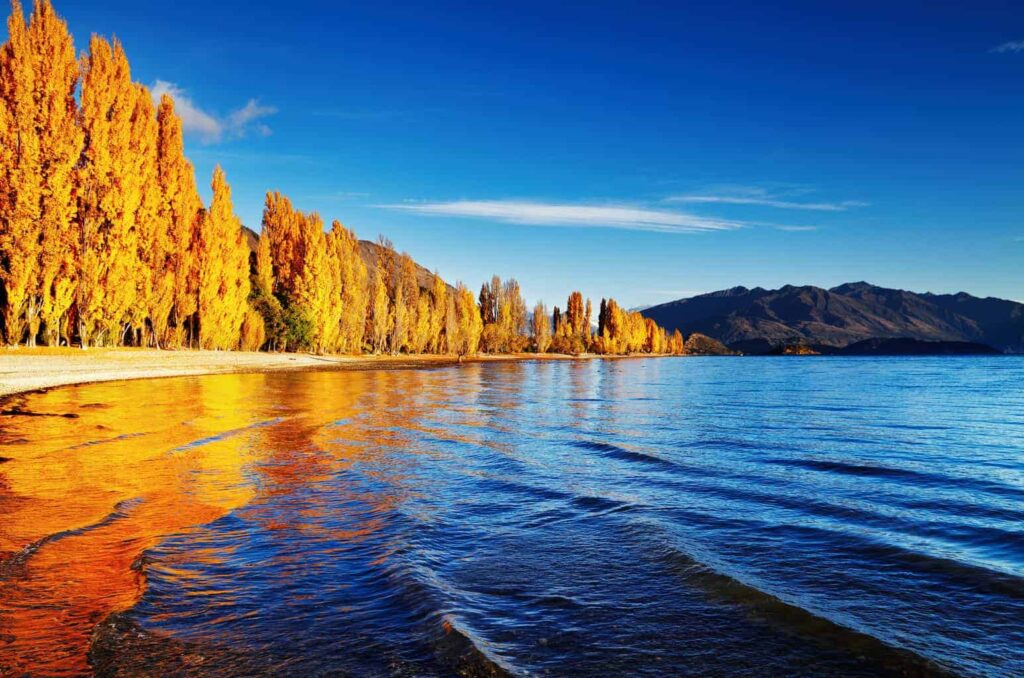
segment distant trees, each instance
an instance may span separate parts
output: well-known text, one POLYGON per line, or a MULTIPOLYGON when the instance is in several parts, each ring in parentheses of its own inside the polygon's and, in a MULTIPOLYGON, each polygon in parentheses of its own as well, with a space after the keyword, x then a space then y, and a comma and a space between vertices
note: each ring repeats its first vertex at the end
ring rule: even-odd
POLYGON ((483 284, 479 297, 479 310, 483 328, 481 338, 481 350, 491 353, 519 352, 525 349, 527 343, 526 332, 526 304, 521 293, 519 283, 514 279, 509 279, 503 283, 499 276, 493 276, 491 282, 483 284))
POLYGON ((184 155, 182 122, 169 95, 155 101, 146 87, 134 82, 122 44, 94 36, 80 62, 66 25, 47 0, 37 0, 27 22, 19 0, 13 0, 6 41, 0 48, 0 334, 8 345, 70 345, 76 338, 83 347, 125 345, 226 350, 303 350, 321 353, 447 353, 461 355, 485 352, 644 353, 683 352, 679 332, 670 337, 652 321, 620 309, 613 300, 601 301, 596 336, 591 325, 592 305, 578 290, 569 295, 564 314, 539 302, 529 314, 518 280, 492 277, 475 296, 464 284, 450 287, 437 273, 428 273, 381 235, 376 244, 363 243, 337 220, 326 230, 319 214, 299 211, 281 192, 266 193, 260 235, 253 253, 234 209, 228 180, 219 166, 213 171, 210 208, 203 208, 192 165, 184 155))
POLYGON ((533 350, 538 353, 545 353, 550 348, 552 331, 551 318, 549 317, 546 305, 542 302, 538 302, 534 307, 531 322, 531 337, 533 350))

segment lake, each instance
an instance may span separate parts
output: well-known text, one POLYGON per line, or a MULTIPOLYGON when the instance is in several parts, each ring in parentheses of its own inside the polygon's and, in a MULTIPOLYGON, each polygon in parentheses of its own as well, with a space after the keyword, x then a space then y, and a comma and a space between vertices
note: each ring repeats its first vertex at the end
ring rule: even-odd
POLYGON ((1024 358, 702 358, 472 364, 434 369, 297 372, 179 378, 67 387, 8 400, 0 431, 0 675, 150 674, 423 676, 910 675, 1024 676, 1024 358))

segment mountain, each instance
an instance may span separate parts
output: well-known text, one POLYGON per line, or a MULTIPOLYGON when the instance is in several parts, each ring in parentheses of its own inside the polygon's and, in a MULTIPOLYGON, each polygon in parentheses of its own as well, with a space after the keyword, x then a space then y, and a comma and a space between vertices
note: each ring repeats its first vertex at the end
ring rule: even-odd
POLYGON ((677 328, 686 335, 698 331, 744 353, 768 353, 786 345, 819 345, 842 347, 867 340, 905 338, 928 342, 968 342, 988 345, 1002 352, 1024 353, 1024 304, 995 298, 978 298, 963 292, 952 295, 939 295, 878 287, 865 282, 857 282, 826 289, 813 286, 785 286, 777 290, 738 287, 649 307, 643 313, 671 331, 677 328))
MULTIPOLYGON (((359 246, 360 254, 367 267, 367 270, 371 275, 376 268, 381 246, 377 243, 365 240, 359 240, 359 246)), ((431 289, 433 277, 433 273, 423 266, 416 262, 416 271, 417 281, 421 289, 431 289)), ((449 292, 455 290, 451 285, 446 283, 449 292)))
POLYGON ((874 338, 857 342, 838 350, 838 355, 997 355, 1001 352, 989 345, 973 342, 949 341, 926 341, 908 338, 874 338))

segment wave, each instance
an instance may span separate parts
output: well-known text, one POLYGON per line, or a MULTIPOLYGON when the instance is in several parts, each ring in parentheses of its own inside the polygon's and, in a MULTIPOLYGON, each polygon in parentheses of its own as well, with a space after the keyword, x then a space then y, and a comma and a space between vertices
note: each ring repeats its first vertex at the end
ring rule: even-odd
POLYGON ((629 449, 610 443, 583 439, 569 441, 572 446, 582 449, 600 452, 606 457, 619 460, 644 464, 672 470, 676 470, 680 465, 673 461, 648 453, 629 449))
POLYGON ((892 645, 870 634, 851 628, 796 604, 789 602, 729 575, 718 571, 671 546, 663 545, 657 556, 680 576, 712 598, 730 604, 739 605, 755 618, 776 627, 782 627, 824 646, 843 650, 872 664, 882 673, 911 677, 940 676, 956 676, 953 672, 931 660, 910 650, 892 645))
POLYGON ((95 523, 77 528, 57 532, 43 537, 27 545, 18 551, 6 556, 0 555, 0 581, 25 576, 24 568, 33 555, 43 546, 67 537, 85 534, 91 531, 102 528, 126 517, 129 510, 140 503, 142 499, 136 498, 122 501, 115 504, 113 511, 95 523))
POLYGON ((880 477, 913 484, 917 487, 923 485, 938 486, 961 490, 970 489, 1000 496, 1024 501, 1024 489, 989 480, 974 478, 956 478, 946 475, 919 471, 911 469, 867 464, 859 464, 830 460, 792 458, 794 459, 764 459, 766 463, 824 472, 866 477, 880 477))

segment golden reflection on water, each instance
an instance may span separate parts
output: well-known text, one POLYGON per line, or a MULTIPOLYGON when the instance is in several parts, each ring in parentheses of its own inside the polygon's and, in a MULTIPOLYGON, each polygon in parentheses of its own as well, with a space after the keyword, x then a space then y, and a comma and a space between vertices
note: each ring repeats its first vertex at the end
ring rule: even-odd
MULTIPOLYGON (((86 385, 25 396, 7 405, 41 416, 11 415, 0 418, 0 491, 0 672, 64 675, 89 673, 87 654, 93 628, 111 613, 127 610, 137 603, 146 588, 139 557, 163 538, 218 519, 258 498, 273 502, 331 477, 385 449, 402 450, 411 430, 451 439, 458 434, 422 424, 440 398, 466 403, 456 415, 468 441, 479 443, 472 431, 488 424, 476 414, 475 402, 483 388, 480 368, 458 369, 458 379, 440 379, 424 370, 230 375, 86 385)), ((379 516, 419 490, 404 482, 411 464, 421 463, 414 455, 397 454, 387 460, 373 459, 383 490, 372 496, 341 483, 336 489, 338 504, 352 498, 372 505, 379 516)), ((296 532, 318 529, 320 512, 332 510, 327 502, 305 502, 301 511, 257 513, 268 534, 279 534, 283 544, 296 532)), ((372 517, 323 537, 340 542, 355 542, 379 529, 381 520, 372 517)), ((187 556, 192 562, 213 562, 224 555, 198 545, 187 556)))

